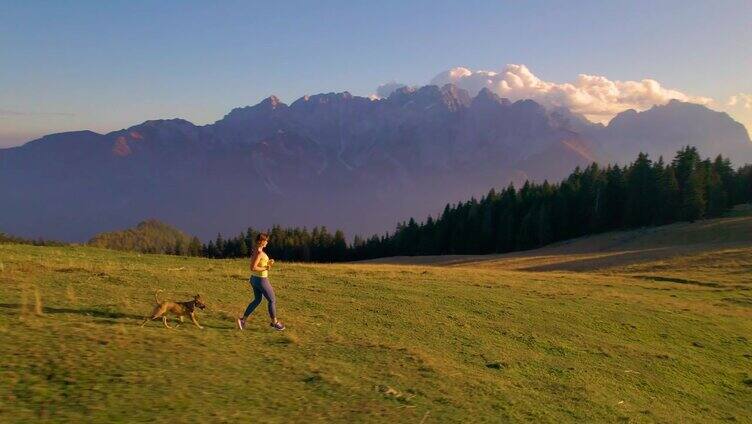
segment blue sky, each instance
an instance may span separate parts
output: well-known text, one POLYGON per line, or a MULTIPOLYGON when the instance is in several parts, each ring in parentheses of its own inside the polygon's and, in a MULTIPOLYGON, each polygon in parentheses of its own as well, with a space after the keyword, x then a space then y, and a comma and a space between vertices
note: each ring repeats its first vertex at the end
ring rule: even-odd
POLYGON ((440 72, 456 67, 502 71, 507 64, 523 64, 541 80, 557 83, 572 82, 582 73, 621 81, 655 79, 661 86, 694 96, 713 99, 712 108, 725 111, 752 128, 752 107, 745 102, 752 89, 752 1, 569 1, 527 2, 355 1, 286 2, 280 6, 267 2, 117 1, 0 1, 0 147, 20 144, 46 133, 82 129, 107 132, 155 118, 183 117, 199 124, 214 122, 234 107, 253 104, 272 93, 289 102, 305 94, 346 90, 359 95, 371 95, 379 84, 392 80, 412 84, 426 84, 440 72))

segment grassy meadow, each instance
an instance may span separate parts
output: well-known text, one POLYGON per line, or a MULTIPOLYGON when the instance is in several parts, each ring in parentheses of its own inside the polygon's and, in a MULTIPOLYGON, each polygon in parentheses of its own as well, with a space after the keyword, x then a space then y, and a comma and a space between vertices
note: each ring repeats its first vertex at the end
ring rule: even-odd
POLYGON ((645 240, 639 233, 600 235, 617 240, 606 247, 591 240, 503 256, 477 257, 422 264, 397 263, 315 264, 278 263, 270 276, 278 297, 278 313, 288 329, 280 333, 269 329, 264 301, 241 333, 232 321, 249 303, 248 262, 127 253, 86 247, 0 246, 0 422, 402 422, 423 423, 500 422, 752 422, 752 218, 743 216, 674 226, 674 243, 645 240), (153 292, 162 288, 161 299, 184 300, 199 292, 209 307, 197 314, 204 331, 187 322, 172 331, 155 321, 140 329, 140 320, 153 308, 153 292), (712 224, 705 237, 687 240, 690 229, 712 224), (709 238, 720 231, 730 235, 721 239, 709 238))

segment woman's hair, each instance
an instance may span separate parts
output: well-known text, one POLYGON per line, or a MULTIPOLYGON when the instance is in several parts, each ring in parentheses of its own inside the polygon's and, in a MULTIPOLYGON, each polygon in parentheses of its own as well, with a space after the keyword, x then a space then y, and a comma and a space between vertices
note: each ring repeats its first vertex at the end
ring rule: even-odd
POLYGON ((269 237, 266 233, 259 233, 256 237, 255 241, 256 245, 257 245, 264 241, 268 241, 269 237))

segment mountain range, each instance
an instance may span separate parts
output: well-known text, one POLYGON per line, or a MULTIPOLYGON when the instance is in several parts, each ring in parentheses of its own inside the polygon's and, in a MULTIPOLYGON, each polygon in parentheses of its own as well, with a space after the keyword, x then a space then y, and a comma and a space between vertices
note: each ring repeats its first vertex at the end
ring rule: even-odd
POLYGON ((452 85, 400 88, 383 100, 354 96, 346 92, 304 96, 288 105, 272 96, 255 105, 235 109, 213 124, 198 126, 182 119, 154 120, 106 134, 84 131, 52 134, 16 147, 0 150, 0 231, 21 236, 83 241, 97 233, 129 227, 147 218, 161 219, 207 240, 218 232, 232 235, 247 227, 266 228, 275 223, 285 226, 325 225, 330 229, 341 228, 348 234, 368 235, 393 229, 397 221, 439 213, 445 204, 485 194, 489 189, 527 180, 557 180, 581 165, 631 162, 640 150, 669 160, 682 145, 695 145, 703 156, 725 155, 737 165, 752 161, 752 143, 745 128, 727 115, 699 105, 675 101, 640 112, 630 110, 616 115, 608 125, 596 124, 563 108, 547 109, 532 100, 509 101, 484 88, 474 97, 452 85))

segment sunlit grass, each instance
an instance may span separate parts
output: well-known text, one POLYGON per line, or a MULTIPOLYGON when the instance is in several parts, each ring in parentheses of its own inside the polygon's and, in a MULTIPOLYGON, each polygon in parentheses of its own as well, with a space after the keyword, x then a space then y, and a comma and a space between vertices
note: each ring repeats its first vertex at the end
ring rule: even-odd
POLYGON ((752 401, 752 258, 750 249, 730 249, 577 273, 561 270, 530 272, 471 264, 449 267, 354 264, 325 265, 280 263, 272 274, 280 317, 289 328, 281 333, 270 330, 263 303, 243 333, 235 330, 233 320, 248 303, 247 262, 134 254, 81 247, 42 247, 1 245, 0 250, 0 422, 56 421, 95 422, 239 422, 497 422, 502 421, 587 422, 674 422, 749 421, 752 401), (142 328, 137 326, 153 305, 153 291, 162 288, 161 298, 184 300, 199 292, 209 307, 198 315, 203 331, 187 323, 172 331, 155 321, 142 328))

